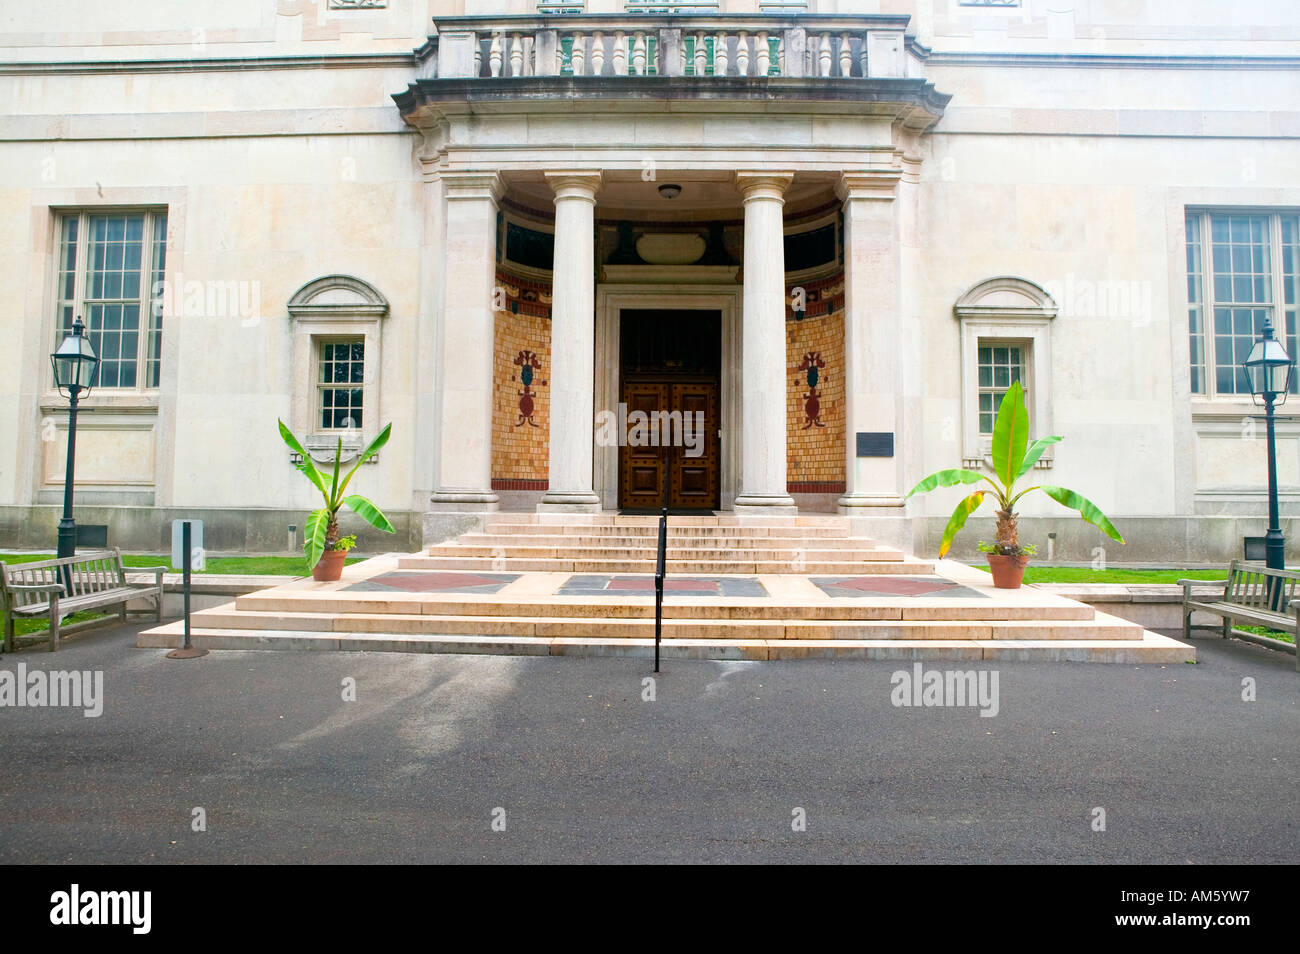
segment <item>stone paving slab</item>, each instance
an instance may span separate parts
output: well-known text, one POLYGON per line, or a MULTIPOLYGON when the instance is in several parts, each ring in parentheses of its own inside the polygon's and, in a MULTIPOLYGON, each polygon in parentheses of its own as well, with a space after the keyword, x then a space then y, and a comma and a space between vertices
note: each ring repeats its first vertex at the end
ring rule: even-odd
MULTIPOLYGON (((754 660, 836 658, 891 660, 951 660, 1054 661, 1109 663, 1180 663, 1196 661, 1195 648, 1148 630, 1141 640, 1011 641, 922 640, 672 639, 660 644, 663 658, 750 659, 754 660)), ((195 647, 215 650, 348 651, 530 655, 652 656, 654 649, 654 638, 630 638, 613 641, 579 637, 500 637, 467 635, 347 634, 311 634, 269 630, 252 633, 241 630, 196 628, 191 631, 195 647)), ((182 645, 183 625, 176 622, 142 632, 137 639, 138 648, 169 649, 182 645)))

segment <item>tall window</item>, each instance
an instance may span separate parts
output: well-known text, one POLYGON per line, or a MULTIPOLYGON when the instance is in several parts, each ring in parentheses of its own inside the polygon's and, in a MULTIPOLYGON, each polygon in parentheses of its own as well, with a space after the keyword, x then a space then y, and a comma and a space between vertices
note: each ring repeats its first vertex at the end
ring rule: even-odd
POLYGON ((318 368, 318 396, 319 424, 321 430, 360 429, 363 423, 364 338, 320 342, 318 368))
POLYGON ((161 337, 162 285, 165 266, 166 211, 80 212, 62 214, 59 221, 58 277, 58 310, 55 346, 70 332, 76 315, 81 315, 100 363, 92 385, 102 388, 157 388, 159 384, 161 337))
POLYGON ((1027 393, 1027 382, 1025 376, 1024 345, 1010 342, 992 342, 987 339, 981 339, 978 350, 978 402, 979 434, 991 436, 998 408, 1005 393, 1013 382, 1021 382, 1027 393))
MULTIPOLYGON (((1297 292, 1300 287, 1300 216, 1294 213, 1190 211, 1186 217, 1191 392, 1211 396, 1230 396, 1250 393, 1241 365, 1268 319, 1294 361, 1297 356, 1297 292)), ((1293 379, 1292 392, 1296 392, 1299 384, 1293 379)))

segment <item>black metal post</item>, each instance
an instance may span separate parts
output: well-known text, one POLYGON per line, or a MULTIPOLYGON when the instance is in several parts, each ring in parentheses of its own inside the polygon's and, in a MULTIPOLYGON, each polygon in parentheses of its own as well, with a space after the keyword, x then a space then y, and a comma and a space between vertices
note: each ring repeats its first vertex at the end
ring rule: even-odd
POLYGON ((655 660, 654 673, 660 673, 660 647, 662 627, 662 609, 664 582, 666 571, 666 556, 669 476, 669 464, 665 454, 665 470, 664 474, 662 507, 658 530, 655 584, 656 600, 655 623, 655 660))
MULTIPOLYGON (((1267 444, 1269 521, 1265 539, 1266 547, 1266 567, 1275 570, 1285 570, 1285 542, 1281 529, 1277 488, 1274 403, 1270 393, 1264 395, 1267 444)), ((1289 608, 1278 605, 1284 588, 1276 585, 1270 599, 1270 607, 1276 611, 1287 612, 1289 608)), ((1280 582, 1270 578, 1270 584, 1280 582)))
POLYGON ((76 425, 80 388, 74 386, 69 388, 70 397, 69 420, 63 513, 58 528, 57 554, 59 558, 69 557, 75 555, 76 541, 76 528, 73 513, 76 425))
POLYGON ((192 550, 191 539, 192 525, 187 519, 182 525, 183 570, 184 650, 192 650, 191 636, 191 582, 192 550))

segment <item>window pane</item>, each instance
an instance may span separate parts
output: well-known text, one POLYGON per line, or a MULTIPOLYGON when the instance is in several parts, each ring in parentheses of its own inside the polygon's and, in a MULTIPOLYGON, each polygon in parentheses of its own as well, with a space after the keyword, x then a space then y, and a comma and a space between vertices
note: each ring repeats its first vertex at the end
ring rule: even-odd
MULTIPOLYGON (((351 385, 363 383, 364 373, 364 339, 356 339, 348 341, 324 341, 319 344, 319 366, 318 381, 325 385, 351 385)), ((361 427, 364 389, 326 386, 318 389, 321 429, 337 429, 361 427)))

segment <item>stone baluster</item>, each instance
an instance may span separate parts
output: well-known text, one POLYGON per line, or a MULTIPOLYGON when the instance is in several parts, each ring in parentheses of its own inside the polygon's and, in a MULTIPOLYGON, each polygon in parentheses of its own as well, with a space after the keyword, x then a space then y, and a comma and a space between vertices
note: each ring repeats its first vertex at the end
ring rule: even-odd
POLYGON ((707 46, 704 33, 700 32, 695 35, 694 52, 694 76, 701 77, 707 74, 707 46))
POLYGON ((723 76, 727 75, 728 63, 727 36, 725 32, 720 32, 715 35, 714 58, 714 76, 723 76))
POLYGON ((758 76, 766 76, 770 74, 771 61, 769 40, 767 32, 761 31, 757 34, 756 43, 756 63, 758 76))
POLYGON ((577 76, 586 75, 585 62, 585 35, 580 32, 574 32, 571 50, 571 63, 572 75, 577 76))
POLYGON ((518 77, 522 75, 523 71, 523 42, 521 34, 515 32, 511 38, 510 61, 510 69, 512 77, 518 77))
POLYGON ((639 76, 646 74, 647 54, 647 45, 645 33, 641 31, 637 31, 634 36, 632 63, 633 74, 639 76))
POLYGON ((738 75, 743 76, 749 76, 749 53, 747 32, 739 30, 737 40, 736 63, 738 75))
POLYGON ((818 43, 818 76, 827 77, 831 76, 832 55, 830 34, 826 32, 821 34, 818 43))
POLYGON ((473 75, 476 77, 480 76, 483 68, 482 61, 482 51, 477 36, 475 36, 474 45, 474 71, 473 75))
POLYGON ((599 31, 594 31, 592 39, 592 75, 599 76, 603 74, 605 61, 604 39, 603 34, 599 31))
POLYGON ((614 75, 619 76, 623 76, 627 75, 627 47, 626 36, 624 32, 620 31, 615 33, 615 40, 613 52, 613 59, 614 75))
POLYGON ((851 48, 851 34, 845 32, 840 39, 839 62, 840 76, 847 79, 851 74, 852 65, 851 48))
POLYGON ((868 66, 867 62, 868 56, 868 44, 866 34, 860 35, 861 45, 858 57, 860 68, 860 76, 865 79, 868 75, 868 66))
POLYGON ((489 51, 489 55, 490 75, 495 78, 500 76, 503 59, 502 54, 502 36, 499 32, 492 35, 489 51))

